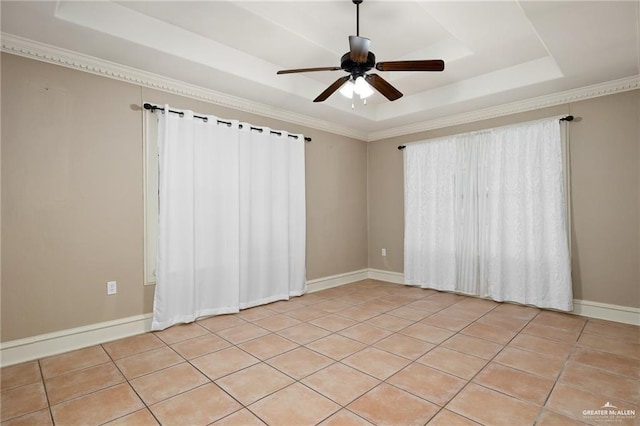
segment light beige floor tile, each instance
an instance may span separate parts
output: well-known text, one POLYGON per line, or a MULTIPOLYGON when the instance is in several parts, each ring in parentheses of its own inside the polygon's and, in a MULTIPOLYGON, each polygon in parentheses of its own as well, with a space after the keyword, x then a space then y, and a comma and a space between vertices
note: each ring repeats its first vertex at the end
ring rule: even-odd
POLYGON ((564 360, 567 358, 573 348, 572 344, 557 341, 525 334, 519 334, 509 343, 508 347, 513 347, 538 353, 545 356, 552 357, 564 360))
POLYGON ((153 405, 149 407, 161 424, 166 425, 206 425, 222 418, 242 408, 240 404, 229 396, 214 383, 209 383, 153 405))
POLYGON ((247 409, 241 409, 213 423, 212 425, 219 426, 264 426, 265 424, 247 409))
POLYGON ((476 321, 480 323, 502 328, 516 332, 518 332, 524 328, 530 321, 527 319, 522 319, 507 315, 500 312, 496 312, 498 308, 497 308, 483 316, 476 321))
POLYGON ((482 424, 499 426, 528 425, 532 425, 538 414, 540 407, 514 398, 472 383, 469 383, 445 408, 458 414, 482 424))
POLYGON ((452 398, 466 385, 467 381, 440 371, 415 362, 388 379, 387 378, 386 382, 438 405, 443 406, 452 398))
POLYGON ((535 322, 532 322, 525 327, 522 331, 522 333, 567 343, 574 344, 577 340, 581 330, 567 330, 540 324, 535 322))
POLYGON ((351 319, 331 314, 320 318, 315 319, 309 322, 314 325, 321 327, 330 331, 335 332, 342 330, 357 324, 357 322, 351 319))
POLYGON ((303 323, 281 330, 277 334, 301 345, 304 345, 311 342, 331 334, 331 332, 323 328, 307 323, 303 323))
POLYGON ((380 381, 359 371, 340 363, 336 363, 325 368, 303 379, 302 383, 308 386, 324 396, 329 398, 339 404, 345 406, 380 383, 380 381))
POLYGON ((141 398, 147 405, 151 405, 197 387, 209 382, 205 376, 188 363, 182 363, 132 380, 130 384, 141 398))
POLYGON ((188 360, 202 356, 231 346, 231 344, 217 335, 209 334, 200 336, 173 344, 171 347, 173 349, 184 358, 188 360))
POLYGON ((112 359, 116 360, 143 352, 164 347, 166 344, 152 333, 146 333, 130 337, 103 344, 102 346, 112 359))
POLYGON ((471 379, 479 371, 486 365, 488 360, 439 346, 428 352, 417 360, 420 363, 437 369, 467 380, 471 379))
POLYGON ((286 315, 280 314, 271 316, 253 321, 253 325, 254 324, 271 331, 276 331, 284 329, 302 323, 296 319, 286 315))
POLYGON ((102 347, 98 345, 61 354, 39 360, 43 377, 46 379, 54 376, 63 374, 111 361, 109 357, 102 347))
POLYGON ((111 362, 57 376, 45 380, 45 386, 47 391, 49 403, 53 405, 74 398, 121 383, 125 381, 124 377, 112 362, 111 362))
POLYGON ((259 360, 247 353, 235 347, 231 347, 191 360, 191 364, 212 380, 217 380, 217 379, 245 368, 259 362, 259 360))
POLYGON ((416 323, 400 331, 399 333, 435 344, 439 344, 455 334, 453 331, 420 323, 416 323))
POLYGON ((436 405, 408 393, 395 387, 385 384, 381 384, 352 403, 347 408, 372 423, 378 425, 424 425, 429 419, 435 415, 439 408, 436 405))
POLYGON ((579 426, 587 424, 556 413, 552 411, 544 409, 540 415, 535 425, 544 426, 579 426))
POLYGON ((495 357, 494 361, 523 371, 554 380, 557 378, 565 363, 565 359, 546 356, 538 353, 516 348, 507 347, 495 357))
POLYGON ((635 379, 640 379, 640 360, 619 355, 594 350, 585 348, 576 347, 570 357, 570 361, 579 363, 603 370, 610 373, 624 376, 635 379))
POLYGON ((261 419, 270 425, 311 425, 316 424, 325 419, 340 409, 340 406, 303 385, 299 383, 295 383, 262 399, 247 407, 261 419))
POLYGON ((51 407, 54 423, 62 425, 77 425, 100 424, 116 419, 145 407, 142 402, 128 384, 124 383, 95 392, 76 399, 70 400, 51 407))
POLYGON ((441 345, 443 347, 488 360, 492 358, 503 349, 502 345, 473 337, 460 334, 456 334, 441 345))
MULTIPOLYGON (((248 316, 250 311, 262 309, 260 308, 253 308, 245 311, 242 311, 238 314, 219 315, 199 320, 195 323, 212 332, 217 332, 221 330, 246 324, 245 320, 240 317, 243 315, 248 316)), ((266 310, 271 315, 275 314, 271 310, 266 310)), ((265 309, 260 310, 265 312, 265 309)))
POLYGON ((29 413, 19 417, 16 417, 10 420, 2 422, 2 426, 52 426, 53 422, 51 418, 50 411, 47 407, 44 409, 40 410, 29 413))
POLYGON ((555 382, 554 380, 545 378, 531 374, 496 363, 489 363, 473 380, 473 382, 528 402, 538 405, 543 405, 552 389, 555 382))
POLYGON ((426 424, 429 426, 478 426, 479 424, 471 420, 450 411, 445 409, 443 409, 426 424))
POLYGON ((599 335, 584 333, 579 337, 577 345, 581 347, 588 348, 632 358, 640 359, 640 343, 636 341, 634 342, 623 340, 613 339, 599 335))
POLYGON ((304 347, 300 347, 265 361, 275 368, 297 380, 313 373, 333 363, 333 360, 316 352, 304 347))
POLYGON ((550 326, 567 330, 580 332, 584 328, 587 318, 571 314, 567 314, 558 312, 542 310, 532 321, 532 323, 537 324, 550 326))
POLYGON ((183 324, 178 324, 161 331, 155 332, 155 336, 159 338, 167 344, 169 345, 189 339, 207 334, 209 331, 198 324, 194 322, 195 323, 183 324))
POLYGON ((418 358, 436 346, 433 344, 404 335, 396 333, 374 344, 374 347, 384 350, 393 354, 398 355, 413 360, 418 358))
POLYGON ((246 406, 256 401, 293 383, 292 379, 279 371, 263 363, 259 363, 242 370, 219 379, 215 383, 241 403, 246 406))
POLYGON ((503 303, 490 312, 488 315, 497 314, 506 315, 506 316, 528 321, 534 318, 540 311, 540 309, 532 307, 522 305, 507 303, 503 303))
POLYGON ((217 332, 218 335, 224 339, 236 345, 268 334, 271 332, 263 328, 250 323, 246 323, 241 325, 225 329, 217 332))
POLYGON ((238 347, 256 357, 262 360, 268 359, 296 348, 299 345, 276 334, 271 334, 240 344, 238 347))
POLYGON ((347 337, 365 344, 370 345, 392 334, 392 332, 384 329, 363 323, 361 323, 338 332, 341 336, 347 337))
POLYGON ((38 361, 30 361, 0 369, 0 376, 1 390, 5 390, 41 381, 42 378, 38 361))
POLYGON ((514 338, 516 334, 515 332, 498 327, 475 322, 462 330, 460 333, 474 337, 494 342, 503 345, 507 344, 510 340, 514 338))
POLYGON ((617 375, 611 374, 602 370, 583 365, 578 363, 568 362, 565 367, 558 381, 560 383, 582 388, 590 392, 603 394, 619 401, 622 400, 638 405, 640 404, 640 380, 628 378, 617 375))
POLYGON ((582 332, 589 334, 594 334, 616 339, 624 340, 634 342, 640 341, 640 327, 627 324, 618 323, 609 321, 589 319, 582 332))
POLYGON ((151 426, 158 425, 158 423, 153 416, 149 410, 145 408, 119 418, 105 424, 111 426, 151 426))
POLYGON ((471 322, 469 320, 461 319, 441 314, 436 313, 422 320, 421 323, 428 325, 442 328, 457 332, 468 326, 471 322))
POLYGON ((384 380, 403 368, 411 362, 409 360, 372 347, 369 347, 342 360, 343 363, 379 379, 384 380))
POLYGON ((350 411, 342 409, 318 425, 321 426, 373 426, 371 423, 358 416, 350 411))
POLYGON ((311 349, 336 360, 340 360, 361 350, 367 346, 362 343, 337 334, 333 334, 306 345, 311 349))
MULTIPOLYGON (((592 418, 585 414, 585 410, 600 410, 607 402, 611 403, 621 410, 635 410, 637 414, 640 410, 640 407, 621 401, 611 401, 608 396, 597 393, 593 393, 583 389, 559 383, 555 386, 545 406, 545 407, 555 412, 579 421, 592 424, 595 424, 592 418)), ((635 421, 635 419, 625 422, 618 422, 615 424, 624 424, 633 425, 635 421)))
POLYGON ((344 309, 338 312, 340 315, 357 321, 364 321, 374 317, 378 315, 381 311, 377 310, 369 309, 362 307, 364 305, 359 305, 344 309))
POLYGON ((162 348, 153 350, 134 355, 115 361, 116 365, 125 376, 129 380, 143 375, 181 363, 185 360, 181 357, 169 347, 162 348))
POLYGON ((1 392, 0 403, 0 421, 4 421, 46 408, 48 405, 43 382, 37 382, 6 390, 1 392))
POLYGON ((426 311, 413 308, 407 306, 403 306, 387 312, 387 314, 413 321, 419 321, 431 315, 431 312, 426 311))
POLYGON ((391 331, 396 332, 414 323, 413 321, 401 318, 393 315, 383 314, 370 319, 365 322, 368 324, 391 331))

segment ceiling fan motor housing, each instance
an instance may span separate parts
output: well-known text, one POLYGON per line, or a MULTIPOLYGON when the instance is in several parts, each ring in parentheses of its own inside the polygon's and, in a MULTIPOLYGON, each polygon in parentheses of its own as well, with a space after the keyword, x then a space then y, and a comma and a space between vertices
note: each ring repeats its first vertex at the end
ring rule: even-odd
POLYGON ((368 52, 367 57, 367 61, 362 63, 354 62, 350 57, 350 52, 346 52, 341 58, 341 68, 345 71, 351 74, 354 80, 360 76, 364 76, 365 73, 375 67, 375 56, 372 52, 368 52))

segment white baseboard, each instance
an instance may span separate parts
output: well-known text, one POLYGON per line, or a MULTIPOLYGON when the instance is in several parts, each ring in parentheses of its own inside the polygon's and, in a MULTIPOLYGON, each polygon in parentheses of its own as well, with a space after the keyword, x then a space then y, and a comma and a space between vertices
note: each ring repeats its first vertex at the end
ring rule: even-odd
POLYGON ((574 299, 574 314, 587 317, 601 319, 640 326, 640 308, 629 307, 590 301, 574 299))
POLYGON ((125 318, 44 334, 7 342, 0 344, 0 363, 2 367, 57 354, 143 333, 151 330, 152 314, 144 314, 125 318))
POLYGON ((363 269, 355 271, 331 276, 316 279, 307 281, 307 292, 311 293, 326 289, 343 285, 363 280, 369 278, 368 269, 363 269))
POLYGON ((381 270, 377 269, 369 268, 368 271, 368 278, 397 284, 406 284, 404 280, 404 274, 399 272, 381 270))
MULTIPOLYGON (((7 366, 123 338, 151 331, 152 314, 145 314, 125 318, 31 337, 7 342, 0 344, 0 366, 7 366)), ((307 281, 307 291, 310 293, 367 279, 372 279, 405 285, 403 273, 369 268, 307 281)), ((640 308, 630 307, 575 299, 573 313, 577 315, 636 325, 640 325, 640 308)))

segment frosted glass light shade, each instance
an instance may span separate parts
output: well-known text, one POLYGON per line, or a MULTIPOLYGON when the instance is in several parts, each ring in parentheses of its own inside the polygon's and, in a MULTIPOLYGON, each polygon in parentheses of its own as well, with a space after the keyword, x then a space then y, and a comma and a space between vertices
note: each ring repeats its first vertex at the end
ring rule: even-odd
POLYGON ((341 87, 340 92, 342 95, 350 99, 353 97, 354 90, 355 86, 353 82, 349 80, 341 87))
POLYGON ((373 94, 373 91, 369 85, 364 78, 364 77, 361 76, 356 79, 355 83, 354 92, 359 95, 361 99, 365 99, 373 94))

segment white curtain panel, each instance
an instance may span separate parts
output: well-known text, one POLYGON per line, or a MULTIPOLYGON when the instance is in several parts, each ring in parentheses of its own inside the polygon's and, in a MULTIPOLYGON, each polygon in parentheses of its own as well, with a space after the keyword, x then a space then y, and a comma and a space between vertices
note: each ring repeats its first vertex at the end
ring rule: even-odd
POLYGON ((306 211, 305 202, 304 138, 301 134, 296 140, 291 138, 284 132, 280 135, 270 133, 266 127, 262 132, 244 130, 240 132, 240 248, 240 308, 250 307, 303 294, 306 290, 305 269, 306 211))
POLYGON ((408 145, 405 151, 405 279, 408 283, 436 289, 487 297, 499 301, 509 301, 568 311, 572 310, 572 289, 566 217, 567 217, 561 134, 559 120, 544 121, 453 136, 421 144, 408 145))
POLYGON ((305 270, 305 237, 304 140, 301 134, 297 139, 269 134, 268 129, 260 133, 249 130, 251 126, 232 121, 230 126, 218 124, 216 117, 208 116, 206 121, 193 117, 192 111, 183 111, 183 116, 171 113, 158 113, 159 175, 159 211, 157 273, 152 329, 159 330, 178 323, 187 323, 204 316, 236 312, 241 308, 301 294, 306 291, 305 270))

